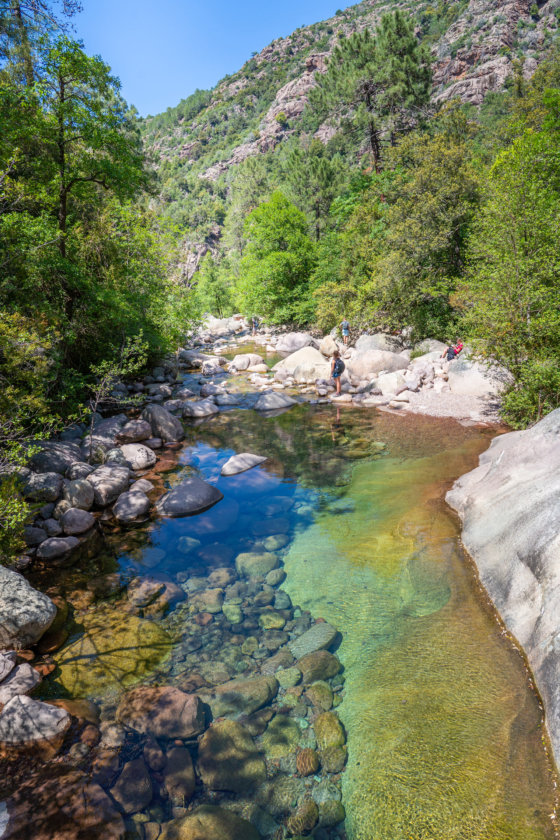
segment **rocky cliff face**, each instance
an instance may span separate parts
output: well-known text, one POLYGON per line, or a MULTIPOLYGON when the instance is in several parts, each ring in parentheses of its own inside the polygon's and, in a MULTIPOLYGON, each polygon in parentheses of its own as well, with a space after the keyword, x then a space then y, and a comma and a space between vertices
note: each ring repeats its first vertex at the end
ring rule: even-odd
POLYGON ((478 567, 481 580, 496 606, 506 626, 523 647, 535 677, 545 708, 547 723, 556 761, 560 765, 560 695, 558 688, 560 677, 560 508, 560 408, 529 430, 507 434, 495 439, 487 452, 480 457, 479 467, 458 480, 447 496, 447 501, 459 514, 463 522, 463 542, 478 567))

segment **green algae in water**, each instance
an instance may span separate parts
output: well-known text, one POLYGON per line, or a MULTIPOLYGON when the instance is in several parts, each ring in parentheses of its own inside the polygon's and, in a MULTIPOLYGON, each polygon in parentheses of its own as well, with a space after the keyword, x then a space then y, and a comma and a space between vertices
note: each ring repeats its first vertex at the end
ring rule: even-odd
POLYGON ((407 442, 393 441, 392 452, 399 456, 356 465, 345 499, 349 502, 345 516, 321 513, 311 527, 297 535, 284 562, 288 577, 284 585, 294 601, 343 629, 343 643, 338 653, 345 667, 345 698, 338 710, 348 733, 349 763, 342 782, 350 840, 541 840, 555 836, 550 816, 554 809, 552 770, 541 742, 541 714, 536 697, 530 690, 522 659, 503 636, 493 614, 482 602, 469 561, 461 553, 456 523, 445 507, 443 496, 446 484, 473 466, 478 452, 485 448, 487 438, 446 421, 415 419, 414 425, 388 417, 379 422, 394 439, 396 423, 407 442), (448 427, 456 427, 454 441, 448 427), (433 436, 440 433, 440 446, 433 436))

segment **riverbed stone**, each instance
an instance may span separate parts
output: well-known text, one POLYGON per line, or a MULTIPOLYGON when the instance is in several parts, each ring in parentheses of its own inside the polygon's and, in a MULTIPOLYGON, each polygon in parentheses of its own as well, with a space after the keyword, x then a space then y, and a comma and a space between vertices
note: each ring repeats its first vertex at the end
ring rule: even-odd
POLYGON ((195 592, 190 598, 189 602, 192 608, 199 612, 207 612, 213 615, 221 612, 224 595, 222 588, 213 588, 211 589, 206 589, 195 592))
POLYGON ((281 668, 276 671, 275 676, 278 681, 280 686, 285 689, 292 687, 298 684, 302 677, 301 671, 294 666, 287 668, 281 668))
POLYGON ((290 643, 289 647, 294 657, 299 658, 316 651, 329 648, 335 641, 338 635, 338 631, 331 625, 326 622, 317 622, 310 627, 306 632, 290 643))
POLYGON ((153 791, 150 775, 142 758, 137 758, 125 763, 121 772, 116 782, 111 789, 110 793, 126 815, 134 814, 148 807, 153 797, 153 791))
POLYGON ((177 517, 189 516, 200 513, 212 507, 223 498, 223 494, 215 487, 196 476, 192 476, 163 496, 158 502, 156 506, 159 513, 164 516, 177 517))
POLYGON ((140 619, 115 608, 108 608, 91 615, 82 616, 83 635, 54 655, 60 668, 59 681, 72 696, 86 696, 100 693, 112 688, 130 685, 146 676, 170 653, 171 641, 167 633, 156 623, 140 619))
POLYGON ((91 529, 95 523, 95 517, 88 511, 73 507, 66 511, 61 517, 60 522, 64 533, 69 536, 73 536, 80 535, 91 529))
POLYGON ((232 625, 239 624, 243 621, 244 617, 243 611, 239 605, 225 602, 222 607, 222 611, 225 617, 232 625))
POLYGON ((117 441, 121 444, 127 444, 139 442, 149 439, 152 435, 152 428, 150 424, 147 420, 139 419, 133 419, 126 422, 117 435, 117 441))
POLYGON ((72 481, 66 482, 63 489, 63 498, 70 503, 73 508, 78 508, 86 511, 90 510, 94 502, 94 490, 92 484, 84 478, 80 478, 72 481))
POLYGON ((198 768, 202 781, 210 790, 221 791, 231 791, 245 794, 264 781, 266 774, 265 762, 254 743, 253 739, 245 727, 236 721, 224 720, 213 723, 199 741, 198 768))
POLYGON ((25 525, 23 535, 25 542, 28 547, 35 547, 41 544, 47 537, 47 532, 42 527, 26 526, 25 525))
POLYGON ((333 702, 333 691, 327 682, 323 681, 318 681, 313 683, 307 688, 305 693, 306 695, 313 705, 325 711, 329 710, 332 706, 333 702))
POLYGON ((175 746, 167 751, 163 785, 172 803, 176 805, 181 805, 190 800, 194 792, 196 783, 194 769, 191 755, 187 747, 175 746))
POLYGON ((297 404, 298 401, 286 394, 276 392, 271 390, 262 393, 257 400, 254 406, 255 410, 264 412, 271 411, 275 411, 289 408, 297 404))
POLYGON ((238 474, 248 470, 267 460, 267 456, 261 456, 251 453, 239 453, 229 458, 227 462, 223 466, 221 470, 221 475, 226 476, 230 476, 238 474))
POLYGON ((0 649, 22 649, 37 642, 52 623, 56 615, 56 606, 47 596, 33 588, 22 575, 0 565, 0 649))
POLYGON ((31 473, 26 479, 23 488, 23 495, 28 500, 38 502, 55 502, 59 497, 62 490, 63 480, 62 475, 56 472, 47 472, 45 473, 31 473))
POLYGON ((347 750, 345 746, 340 745, 338 746, 332 746, 321 751, 321 764, 326 773, 338 773, 342 772, 347 760, 347 750))
POLYGON ((330 799, 318 805, 319 817, 319 826, 327 828, 336 826, 343 822, 346 816, 345 809, 342 802, 330 799))
POLYGON ((273 676, 261 675, 256 677, 245 679, 233 680, 218 686, 214 690, 214 698, 210 700, 210 703, 214 717, 230 715, 250 714, 271 702, 278 692, 278 682, 273 676))
POLYGON ((321 751, 333 747, 340 747, 345 745, 346 737, 342 725, 336 713, 331 711, 327 711, 318 716, 314 722, 314 729, 318 747, 321 751))
POLYGON ((239 574, 248 578, 263 577, 278 566, 279 562, 277 555, 269 552, 245 552, 238 555, 235 561, 236 568, 239 574))
POLYGON ((135 578, 129 583, 127 591, 127 598, 134 606, 141 607, 147 606, 155 600, 165 589, 165 582, 155 580, 148 578, 135 578))
POLYGON ((107 466, 103 465, 95 469, 86 479, 93 487, 94 491, 94 499, 96 504, 102 507, 109 505, 117 499, 120 494, 128 489, 130 472, 128 467, 120 466, 107 466))
POLYGON ((71 724, 71 717, 65 710, 31 698, 25 695, 16 695, 7 702, 0 714, 0 746, 6 750, 15 749, 35 751, 45 758, 51 757, 59 750, 65 735, 71 724))
POLYGON ((184 430, 181 421, 163 407, 155 404, 151 404, 144 409, 140 418, 146 420, 150 425, 152 430, 153 436, 161 438, 164 442, 175 441, 181 441, 184 437, 184 430))
POLYGON ((278 586, 282 584, 286 578, 286 573, 284 569, 280 568, 276 568, 271 570, 265 577, 265 581, 267 585, 272 586, 278 586))
POLYGON ((0 683, 5 680, 14 668, 16 663, 16 655, 15 651, 8 651, 8 652, 0 654, 0 683))
POLYGON ((263 611, 259 617, 259 624, 265 631, 274 630, 279 630, 283 629, 286 623, 286 618, 282 613, 272 609, 268 609, 263 611))
POLYGON ((213 415, 219 413, 219 408, 212 400, 207 399, 195 402, 188 402, 183 405, 183 410, 182 414, 184 418, 201 418, 213 415))
POLYGON ((299 659, 296 664, 299 669, 302 673, 302 680, 304 684, 313 683, 320 680, 324 680, 334 676, 340 671, 341 665, 337 657, 325 650, 321 650, 307 654, 299 659))
POLYGON ((261 737, 261 745, 268 759, 276 760, 289 755, 295 752, 295 748, 298 743, 301 736, 301 732, 299 727, 293 719, 283 714, 277 715, 270 722, 265 732, 261 737))
POLYGON ((49 538, 42 543, 37 550, 37 558, 45 560, 53 560, 65 557, 79 545, 79 539, 74 536, 68 536, 64 537, 57 537, 49 538))
POLYGON ((261 836, 253 825, 230 811, 216 806, 203 805, 193 811, 191 815, 165 823, 158 840, 261 840, 261 836))
POLYGON ((147 515, 150 509, 150 500, 143 491, 134 489, 120 494, 113 508, 113 514, 118 521, 127 524, 147 515))
POLYGON ((228 393, 216 394, 215 401, 216 405, 221 406, 233 406, 238 405, 242 402, 242 397, 240 394, 228 393))
POLYGON ((292 814, 287 821, 287 826, 292 835, 306 835, 310 833, 317 824, 319 817, 319 808, 313 800, 307 799, 300 805, 295 814, 292 814))
POLYGON ((141 443, 129 443, 121 446, 120 449, 124 457, 134 471, 147 469, 151 467, 156 463, 157 457, 154 451, 141 443))
POLYGON ((76 443, 57 441, 47 441, 37 444, 42 448, 31 456, 29 464, 32 469, 39 473, 57 473, 64 475, 69 467, 78 462, 82 461, 82 454, 80 448, 76 443))
POLYGON ((306 785, 304 779, 285 775, 280 773, 272 779, 267 779, 260 787, 256 793, 255 798, 256 802, 269 813, 276 817, 280 817, 292 814, 296 810, 306 791, 306 785))
POLYGON ((27 663, 23 663, 13 669, 9 675, 0 684, 0 706, 4 706, 14 697, 18 695, 25 695, 30 694, 37 685, 41 682, 41 678, 38 672, 27 663))
POLYGON ((197 696, 188 694, 173 686, 141 686, 127 692, 122 699, 117 710, 117 719, 125 725, 142 733, 151 735, 159 739, 171 740, 177 738, 186 740, 197 736, 205 727, 205 715, 203 703, 197 696))
POLYGON ((318 754, 315 750, 308 747, 298 750, 296 761, 296 765, 298 774, 305 777, 313 774, 317 772, 320 763, 318 754))

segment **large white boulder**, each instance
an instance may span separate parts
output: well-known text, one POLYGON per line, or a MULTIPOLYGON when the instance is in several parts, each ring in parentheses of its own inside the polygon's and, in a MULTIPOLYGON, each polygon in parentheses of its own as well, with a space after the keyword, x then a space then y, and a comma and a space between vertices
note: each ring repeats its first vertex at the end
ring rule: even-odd
POLYGON ((359 337, 355 344, 355 349, 361 352, 368 350, 380 350, 393 353, 400 353, 402 349, 398 339, 390 334, 381 333, 377 333, 373 335, 363 335, 359 337))
POLYGON ((215 403, 209 399, 193 402, 186 402, 183 406, 183 418, 200 418, 209 416, 218 413, 219 409, 215 403))
POLYGON ((100 506, 105 506, 116 500, 121 493, 128 489, 130 471, 128 467, 103 465, 97 468, 94 472, 87 476, 86 480, 92 484, 94 491, 94 495, 95 503, 100 506))
POLYGON ((291 354, 304 347, 317 344, 310 334, 305 332, 295 332, 293 333, 288 333, 280 337, 276 345, 277 352, 282 353, 291 354))
POLYGON ((56 606, 47 596, 33 588, 23 576, 0 565, 0 649, 22 649, 37 642, 52 623, 56 615, 56 606))
POLYGON ((290 355, 276 364, 273 369, 275 371, 284 370, 293 376, 295 381, 299 383, 315 382, 316 379, 326 379, 330 377, 330 362, 325 360, 321 352, 313 347, 307 346, 290 355))
POLYGON ((490 366, 483 363, 466 359, 459 358, 449 363, 448 382, 451 392, 465 396, 488 397, 498 395, 511 380, 511 378, 505 369, 497 366, 490 366))
POLYGON ((288 395, 271 391, 263 392, 256 401, 254 408, 259 411, 277 411, 285 409, 297 404, 297 401, 288 395))
POLYGON ((377 349, 366 349, 364 350, 356 350, 346 362, 346 366, 350 375, 362 380, 368 380, 374 377, 382 371, 389 372, 400 370, 403 368, 403 358, 399 354, 377 349))
POLYGON ((393 372, 380 375, 376 380, 376 386, 381 392, 383 396, 390 394, 395 395, 402 391, 406 390, 408 387, 407 383, 402 373, 398 372, 393 372))
POLYGON ((157 457, 154 451, 148 447, 140 443, 129 443, 121 446, 120 449, 126 460, 131 466, 132 470, 144 470, 154 465, 157 461, 157 457))
POLYGON ((163 407, 154 404, 146 407, 141 414, 141 418, 145 420, 150 424, 154 437, 160 438, 165 442, 182 440, 184 436, 184 430, 181 422, 163 407))
POLYGON ((236 354, 230 364, 231 367, 235 367, 239 371, 247 370, 250 366, 262 364, 264 360, 262 356, 254 353, 245 353, 241 354, 236 354))
POLYGON ((478 467, 458 480, 447 495, 447 501, 458 513, 463 522, 462 541, 477 565, 481 581, 490 595, 507 627, 524 648, 544 703, 548 727, 557 764, 560 760, 560 646, 560 504, 560 410, 558 408, 529 430, 507 434, 494 439, 489 449, 480 456, 478 467))

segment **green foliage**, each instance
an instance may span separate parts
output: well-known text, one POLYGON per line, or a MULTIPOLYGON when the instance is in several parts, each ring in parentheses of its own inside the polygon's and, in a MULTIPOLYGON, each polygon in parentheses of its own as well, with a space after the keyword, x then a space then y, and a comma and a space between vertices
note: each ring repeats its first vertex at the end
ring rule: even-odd
POLYGON ((309 280, 314 264, 314 246, 308 234, 305 216, 281 192, 275 192, 269 201, 262 204, 250 213, 245 223, 246 251, 241 263, 241 275, 237 285, 238 300, 242 311, 246 314, 259 313, 272 323, 294 322, 305 323, 312 314, 309 298, 309 280))
POLYGON ((515 429, 520 429, 539 421, 545 415, 560 406, 560 371, 557 358, 528 360, 518 371, 517 380, 508 390, 504 396, 501 414, 504 420, 515 429))
POLYGON ((234 313, 234 307, 233 288, 227 270, 227 264, 218 265, 211 253, 209 251, 203 258, 196 276, 195 303, 200 313, 210 313, 219 318, 224 318, 234 313))

